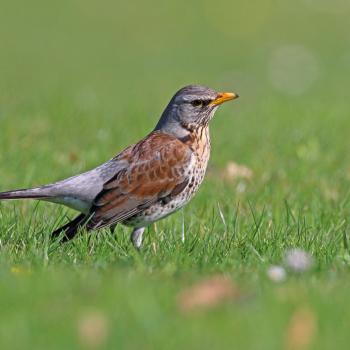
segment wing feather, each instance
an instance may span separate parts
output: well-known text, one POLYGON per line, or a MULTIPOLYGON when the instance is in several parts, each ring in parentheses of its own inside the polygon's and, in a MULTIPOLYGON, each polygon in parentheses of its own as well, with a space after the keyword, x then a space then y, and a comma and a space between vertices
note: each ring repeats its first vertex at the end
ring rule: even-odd
POLYGON ((155 131, 134 146, 126 150, 127 152, 119 155, 128 165, 104 184, 103 189, 95 199, 93 207, 91 209, 92 217, 88 224, 88 228, 100 228, 121 222, 139 213, 158 201, 166 198, 174 192, 174 195, 179 193, 185 189, 188 183, 189 170, 194 157, 190 148, 175 137, 158 131, 155 131))

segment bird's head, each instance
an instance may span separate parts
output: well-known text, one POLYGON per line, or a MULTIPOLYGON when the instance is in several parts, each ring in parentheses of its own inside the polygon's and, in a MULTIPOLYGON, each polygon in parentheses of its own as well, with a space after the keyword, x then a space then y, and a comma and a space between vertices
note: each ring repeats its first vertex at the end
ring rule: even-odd
POLYGON ((224 102, 240 97, 237 94, 229 92, 219 93, 207 87, 196 85, 190 85, 181 89, 174 95, 162 115, 155 129, 164 131, 178 137, 182 137, 190 129, 195 129, 203 126, 207 126, 209 122, 212 118, 219 105, 220 105, 224 102))

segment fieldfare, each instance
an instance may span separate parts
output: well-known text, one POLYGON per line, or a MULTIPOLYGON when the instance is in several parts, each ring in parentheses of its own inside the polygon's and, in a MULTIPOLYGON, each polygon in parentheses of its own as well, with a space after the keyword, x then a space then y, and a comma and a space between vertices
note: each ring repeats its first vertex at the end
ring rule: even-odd
POLYGON ((209 122, 221 103, 238 98, 238 94, 229 92, 219 93, 207 87, 191 85, 179 90, 170 101, 153 131, 142 140, 128 147, 110 160, 94 169, 55 183, 34 188, 17 190, 0 193, 0 200, 26 198, 42 200, 62 204, 81 212, 76 218, 53 232, 52 237, 62 236, 62 241, 71 240, 82 226, 90 230, 106 227, 114 228, 118 223, 132 227, 131 240, 135 247, 141 247, 143 232, 148 225, 173 213, 188 203, 197 191, 204 177, 210 154, 209 122))

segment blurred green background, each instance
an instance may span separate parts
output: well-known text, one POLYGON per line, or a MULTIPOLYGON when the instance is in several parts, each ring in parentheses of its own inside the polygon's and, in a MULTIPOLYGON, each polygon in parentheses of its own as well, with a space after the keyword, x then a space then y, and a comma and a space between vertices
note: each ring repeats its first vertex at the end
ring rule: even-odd
POLYGON ((345 0, 248 1, 132 1, 0 1, 0 190, 38 185, 58 180, 93 167, 105 161, 152 130, 165 106, 176 90, 188 84, 203 84, 220 91, 236 91, 242 98, 222 107, 211 124, 212 156, 207 178, 195 200, 184 211, 187 240, 183 246, 179 240, 182 214, 177 214, 150 229, 142 254, 135 253, 128 243, 128 229, 118 228, 114 237, 106 230, 89 239, 82 237, 58 249, 48 238, 49 231, 65 216, 74 214, 49 204, 28 202, 0 203, 0 244, 1 348, 157 348, 326 349, 338 342, 337 348, 347 348, 350 339, 347 329, 349 317, 349 249, 348 234, 350 163, 349 140, 350 2, 345 0), (247 295, 244 301, 224 303, 220 307, 184 315, 177 307, 177 295, 184 288, 219 272, 234 281, 247 295), (315 258, 315 270, 305 276, 290 277, 285 284, 276 286, 266 278, 266 268, 273 263, 280 263, 286 248, 296 246, 308 250, 315 258), (231 161, 247 167, 252 175, 226 174, 231 161), (306 344, 289 340, 303 337, 298 328, 309 330, 306 344), (227 222, 222 222, 217 203, 227 222))

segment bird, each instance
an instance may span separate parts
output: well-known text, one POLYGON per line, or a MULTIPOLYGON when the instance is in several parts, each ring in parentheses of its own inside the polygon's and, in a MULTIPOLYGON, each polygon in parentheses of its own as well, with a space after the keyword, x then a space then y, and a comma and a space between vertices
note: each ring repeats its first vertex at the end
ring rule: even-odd
POLYGON ((211 146, 209 131, 209 124, 220 104, 240 97, 236 92, 218 92, 208 87, 197 85, 188 85, 177 91, 168 104, 155 127, 145 138, 128 147, 108 161, 93 169, 54 183, 33 188, 0 192, 0 200, 23 199, 36 199, 65 205, 81 213, 66 224, 51 233, 52 238, 65 242, 71 240, 84 228, 88 231, 109 227, 112 231, 119 223, 133 228, 130 239, 135 248, 141 249, 145 228, 155 222, 177 211, 189 202, 196 193, 204 178, 210 156, 211 146))

